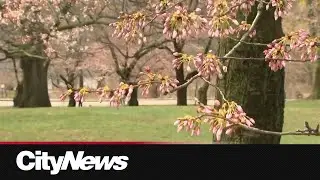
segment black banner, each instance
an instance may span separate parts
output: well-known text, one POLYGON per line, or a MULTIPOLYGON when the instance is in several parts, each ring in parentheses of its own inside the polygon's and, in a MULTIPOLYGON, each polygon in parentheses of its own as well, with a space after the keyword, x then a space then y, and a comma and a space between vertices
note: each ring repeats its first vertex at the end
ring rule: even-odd
POLYGON ((120 179, 138 179, 142 177, 147 177, 148 179, 159 178, 175 178, 182 179, 182 177, 195 178, 199 178, 204 176, 212 179, 231 176, 238 178, 242 176, 268 176, 272 175, 282 179, 286 177, 301 175, 307 179, 313 176, 319 178, 320 166, 320 146, 302 145, 229 145, 83 145, 39 145, 1 145, 0 148, 1 157, 0 162, 0 175, 1 179, 8 177, 24 178, 29 177, 57 177, 66 176, 74 178, 80 177, 91 178, 101 178, 110 177, 120 179))

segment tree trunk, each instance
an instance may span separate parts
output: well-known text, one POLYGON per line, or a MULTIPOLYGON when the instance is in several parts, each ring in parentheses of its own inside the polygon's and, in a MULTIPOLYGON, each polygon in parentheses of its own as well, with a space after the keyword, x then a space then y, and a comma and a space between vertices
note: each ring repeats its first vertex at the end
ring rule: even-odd
MULTIPOLYGON (((320 24, 320 22, 318 16, 320 13, 319 9, 317 7, 319 6, 315 0, 309 0, 307 1, 308 13, 308 17, 313 20, 309 24, 309 29, 311 36, 317 36, 318 34, 318 28, 320 24)), ((314 99, 320 99, 320 62, 318 61, 319 62, 315 63, 316 69, 315 67, 314 81, 311 97, 314 99)))
POLYGON ((159 98, 160 95, 158 89, 159 89, 159 85, 158 84, 154 84, 150 87, 149 96, 151 98, 159 98))
POLYGON ((21 66, 22 71, 23 69, 23 80, 21 86, 18 85, 16 96, 14 99, 14 105, 17 107, 52 107, 49 99, 48 90, 47 76, 48 66, 48 62, 43 60, 37 59, 32 59, 24 57, 20 60, 21 66))
MULTIPOLYGON (((186 106, 187 104, 187 86, 186 88, 182 88, 178 90, 177 91, 177 105, 180 106, 186 106)), ((180 68, 175 70, 176 74, 176 77, 179 82, 178 85, 184 84, 185 82, 184 75, 184 71, 183 64, 181 64, 180 68)))
POLYGON ((80 70, 79 81, 79 88, 80 88, 84 87, 84 81, 83 72, 84 71, 80 70))
POLYGON ((200 102, 205 105, 207 105, 207 93, 209 88, 209 84, 206 82, 204 82, 200 88, 198 90, 198 97, 197 97, 200 102))
MULTIPOLYGON (((73 73, 71 73, 67 75, 67 80, 64 76, 60 75, 60 77, 64 82, 67 88, 68 91, 68 89, 72 89, 76 86, 74 84, 75 74, 73 73)), ((75 93, 73 91, 69 96, 69 100, 68 107, 76 107, 76 102, 74 98, 75 93)))
MULTIPOLYGON (((187 104, 187 87, 183 88, 182 88, 178 90, 177 89, 176 95, 177 93, 177 106, 186 106, 187 104)), ((179 81, 178 86, 185 83, 186 81, 185 77, 184 76, 184 69, 183 62, 179 67, 175 69, 176 80, 177 79, 179 81)), ((174 40, 173 43, 174 47, 174 51, 178 53, 182 53, 183 48, 184 44, 184 42, 181 42, 179 43, 174 40)))
MULTIPOLYGON (((138 87, 134 88, 132 93, 131 96, 130 100, 128 102, 128 106, 139 106, 138 97, 138 87)), ((135 85, 138 83, 129 82, 131 83, 127 83, 130 85, 135 85)))
MULTIPOLYGON (((283 70, 276 72, 272 72, 268 66, 268 63, 263 61, 238 61, 234 60, 229 63, 228 68, 228 72, 223 86, 227 100, 233 100, 243 107, 244 111, 246 111, 248 116, 254 118, 256 122, 255 127, 262 129, 281 132, 283 127, 284 117, 285 98, 284 83, 285 74, 283 70)), ((283 36, 281 20, 274 21, 274 11, 265 11, 265 9, 256 27, 257 34, 255 38, 257 42, 269 43, 274 39, 283 36)), ((222 143, 251 144, 280 144, 281 136, 263 135, 258 135, 243 131, 237 133, 232 136, 222 136, 222 143)), ((264 57, 263 51, 266 47, 260 47, 247 45, 243 45, 234 55, 240 57, 264 57)), ((248 17, 252 21, 256 14, 255 12, 248 17)), ((222 84, 220 81, 219 83, 220 87, 222 84)))
POLYGON ((315 78, 314 82, 312 95, 313 99, 320 99, 320 61, 316 62, 315 78))
POLYGON ((70 92, 69 98, 68 107, 76 107, 76 102, 74 98, 75 93, 73 91, 71 94, 70 92))

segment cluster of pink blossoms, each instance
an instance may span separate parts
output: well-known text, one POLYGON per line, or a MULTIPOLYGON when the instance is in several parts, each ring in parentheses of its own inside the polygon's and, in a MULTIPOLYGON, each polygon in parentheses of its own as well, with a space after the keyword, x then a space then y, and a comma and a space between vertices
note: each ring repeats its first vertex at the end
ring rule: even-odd
POLYGON ((99 88, 97 91, 97 93, 100 97, 100 102, 102 102, 103 98, 107 98, 106 99, 110 98, 110 106, 120 107, 122 101, 128 102, 130 100, 134 87, 133 85, 129 85, 125 83, 121 82, 117 88, 113 90, 112 90, 107 86, 106 86, 103 88, 99 88))
MULTIPOLYGON (((186 7, 179 6, 175 6, 176 11, 172 13, 166 13, 162 15, 165 19, 163 33, 167 39, 175 39, 179 41, 191 36, 196 35, 202 31, 204 31, 206 26, 207 20, 196 14, 195 12, 189 13, 186 7)), ((197 7, 196 12, 200 11, 202 10, 198 8, 197 7)))
POLYGON ((219 142, 223 133, 229 136, 233 134, 238 127, 237 125, 240 124, 250 127, 252 127, 255 123, 254 119, 248 117, 241 107, 234 102, 226 102, 221 105, 220 101, 215 100, 213 107, 209 106, 201 105, 199 106, 197 111, 200 115, 196 117, 186 116, 182 118, 178 118, 176 122, 173 124, 177 126, 177 133, 184 129, 189 133, 191 130, 191 135, 200 135, 200 127, 202 123, 208 123, 210 126, 209 130, 215 135, 217 141, 219 142))
POLYGON ((160 92, 165 93, 170 93, 170 91, 172 88, 176 88, 179 82, 177 79, 171 78, 168 76, 164 76, 160 74, 158 74, 152 73, 150 67, 146 67, 143 72, 140 73, 139 82, 138 80, 138 85, 142 90, 142 95, 146 95, 149 93, 149 89, 152 85, 153 84, 157 83, 160 84, 159 89, 160 92))
POLYGON ((157 4, 154 4, 153 6, 155 9, 156 14, 159 14, 164 11, 164 10, 174 4, 168 0, 159 0, 161 1, 157 4))
MULTIPOLYGON (((244 12, 242 13, 248 14, 251 10, 251 6, 253 6, 255 2, 255 0, 243 0, 239 1, 239 0, 230 1, 222 0, 216 1, 208 0, 207 7, 207 12, 208 16, 211 16, 212 18, 209 22, 209 33, 208 31, 209 36, 214 37, 224 37, 230 35, 236 34, 237 33, 239 37, 240 32, 245 31, 249 25, 243 22, 239 25, 239 23, 236 18, 239 11, 244 12)), ((254 35, 255 34, 251 32, 250 37, 254 35)))
POLYGON ((221 69, 225 72, 227 71, 226 67, 222 64, 217 56, 213 54, 211 50, 206 54, 199 53, 194 59, 194 63, 195 67, 198 71, 204 78, 208 78, 211 75, 216 75, 220 78, 224 77, 223 76, 221 69))
POLYGON ((266 5, 266 9, 268 10, 270 6, 271 3, 271 6, 276 8, 274 12, 274 15, 276 21, 279 17, 282 17, 287 14, 290 9, 292 8, 292 3, 296 0, 272 0, 266 5))
POLYGON ((186 63, 187 65, 187 71, 191 72, 191 68, 190 65, 192 61, 193 63, 195 68, 200 74, 202 77, 207 78, 211 75, 216 75, 220 78, 224 77, 223 76, 222 72, 227 72, 227 67, 222 64, 217 56, 212 53, 212 49, 206 54, 200 53, 195 56, 190 55, 181 53, 174 53, 173 55, 177 57, 178 58, 174 59, 172 63, 174 68, 180 69, 181 64, 186 63), (222 66, 222 71, 221 69, 222 66))
POLYGON ((142 13, 144 12, 137 12, 131 15, 125 14, 123 14, 119 17, 120 21, 113 23, 109 25, 115 27, 115 31, 112 35, 113 37, 115 36, 118 38, 123 38, 128 42, 136 42, 137 39, 139 44, 143 43, 141 42, 146 42, 146 37, 144 36, 142 31, 146 24, 146 16, 142 13))
POLYGON ((281 38, 274 40, 272 43, 268 44, 268 48, 264 52, 266 60, 267 61, 269 61, 269 66, 273 71, 277 71, 285 67, 285 61, 287 60, 291 60, 290 52, 294 50, 296 50, 301 53, 301 59, 306 61, 308 60, 312 62, 316 61, 318 58, 317 51, 319 47, 317 43, 320 39, 319 37, 311 37, 307 32, 303 30, 298 30, 300 31, 290 33, 281 38))

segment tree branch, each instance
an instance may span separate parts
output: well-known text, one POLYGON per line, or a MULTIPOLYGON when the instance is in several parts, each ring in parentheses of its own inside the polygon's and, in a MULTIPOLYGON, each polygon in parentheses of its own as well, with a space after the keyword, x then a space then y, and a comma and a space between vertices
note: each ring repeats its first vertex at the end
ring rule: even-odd
POLYGON ((237 48, 238 48, 242 45, 245 40, 254 29, 257 23, 261 16, 263 7, 263 3, 261 1, 258 6, 258 10, 257 14, 252 23, 251 26, 248 31, 244 34, 236 45, 223 57, 227 57, 233 54, 237 48))
POLYGON ((306 135, 311 136, 309 135, 318 136, 320 135, 319 130, 319 124, 318 124, 316 129, 311 129, 308 123, 309 122, 305 122, 305 126, 306 128, 305 130, 301 130, 286 132, 279 132, 263 130, 257 128, 251 127, 242 124, 238 124, 236 125, 243 129, 256 133, 260 134, 269 135, 281 136, 290 135, 306 135))
MULTIPOLYGON (((190 84, 195 80, 200 77, 202 76, 198 73, 198 74, 194 76, 187 81, 183 84, 175 88, 174 88, 171 90, 168 92, 170 93, 172 93, 176 91, 186 87, 190 84)), ((169 94, 168 93, 167 91, 166 93, 163 94, 165 95, 169 94)))

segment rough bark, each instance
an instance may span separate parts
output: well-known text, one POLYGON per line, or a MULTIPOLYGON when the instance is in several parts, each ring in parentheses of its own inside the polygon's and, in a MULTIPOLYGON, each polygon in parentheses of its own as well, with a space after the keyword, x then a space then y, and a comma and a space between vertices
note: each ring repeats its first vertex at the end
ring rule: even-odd
MULTIPOLYGON (((131 97, 127 104, 129 105, 127 106, 139 106, 138 97, 138 88, 134 88, 132 93, 131 96, 131 97)), ((127 83, 130 85, 136 85, 136 83, 132 82, 127 83)))
POLYGON ((75 107, 76 106, 76 102, 74 98, 75 93, 73 91, 71 94, 70 92, 69 98, 68 107, 75 107))
MULTIPOLYGON (((177 89, 176 95, 177 93, 177 106, 186 106, 187 104, 187 87, 183 88, 182 88, 178 90, 177 89)), ((179 82, 178 85, 184 84, 186 82, 187 76, 185 80, 184 73, 184 69, 183 62, 179 67, 175 69, 175 72, 176 78, 179 82)), ((173 42, 174 46, 175 52, 182 53, 182 48, 183 50, 184 43, 179 43, 175 41, 173 42)))
POLYGON ((79 86, 80 88, 84 87, 84 81, 83 72, 84 71, 80 70, 79 79, 79 86))
POLYGON ((14 106, 19 107, 52 107, 49 99, 48 91, 47 76, 48 66, 48 62, 43 60, 37 59, 32 59, 24 57, 20 60, 21 66, 23 73, 23 78, 22 83, 18 86, 14 100, 14 106))
POLYGON ((313 99, 320 99, 320 62, 319 60, 316 64, 315 77, 314 82, 312 95, 313 99))
MULTIPOLYGON (((318 16, 319 14, 320 16, 320 11, 317 7, 319 2, 317 2, 313 0, 309 0, 307 1, 308 13, 308 17, 314 21, 312 21, 310 22, 309 27, 310 34, 313 36, 317 36, 318 34, 318 28, 320 24, 320 22, 318 16)), ((311 97, 314 99, 320 99, 320 63, 319 61, 314 65, 316 66, 315 70, 313 86, 312 93, 311 97)))
MULTIPOLYGON (((230 61, 228 68, 228 72, 224 83, 219 82, 219 86, 222 86, 225 91, 226 98, 229 100, 233 100, 240 104, 247 113, 247 115, 254 118, 256 122, 255 127, 267 130, 282 132, 284 117, 285 98, 284 83, 284 78, 285 74, 283 70, 276 72, 272 72, 268 66, 268 63, 263 61, 248 61, 230 61)), ((266 43, 270 43, 273 39, 281 37, 283 33, 281 24, 281 20, 274 21, 274 15, 272 11, 264 11, 256 27, 257 33, 255 41, 266 43)), ((281 139, 279 136, 263 135, 251 134, 253 133, 241 131, 231 137, 223 135, 222 143, 251 144, 279 144, 281 139)), ((260 47, 247 45, 243 45, 234 55, 240 57, 264 57, 263 51, 266 47, 260 47)), ((256 14, 252 13, 248 18, 252 21, 256 14)))
MULTIPOLYGON (((178 90, 177 91, 177 105, 180 106, 186 106, 187 104, 187 88, 182 88, 178 90)), ((184 78, 184 71, 183 64, 181 64, 181 66, 177 69, 175 71, 176 75, 176 79, 179 81, 178 85, 180 85, 186 82, 184 78)))
POLYGON ((198 97, 197 97, 200 102, 205 105, 207 105, 207 98, 208 100, 207 95, 207 93, 209 88, 209 84, 205 82, 204 82, 200 88, 198 90, 198 97))
MULTIPOLYGON (((128 103, 126 104, 129 106, 139 106, 138 97, 138 88, 134 88, 133 93, 132 91, 131 97, 128 103)), ((131 71, 127 69, 123 69, 121 73, 122 73, 121 76, 122 77, 121 81, 130 85, 132 84, 136 84, 136 82, 132 82, 128 79, 130 79, 130 73, 131 71)))
MULTIPOLYGON (((71 73, 67 75, 67 80, 64 76, 60 75, 60 77, 64 82, 67 88, 68 91, 68 89, 72 89, 74 88, 74 84, 75 74, 73 73, 71 73)), ((68 107, 76 107, 76 102, 74 98, 75 93, 73 92, 67 97, 69 98, 68 107)))

